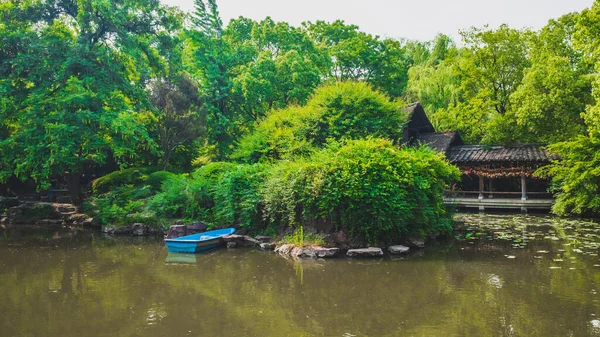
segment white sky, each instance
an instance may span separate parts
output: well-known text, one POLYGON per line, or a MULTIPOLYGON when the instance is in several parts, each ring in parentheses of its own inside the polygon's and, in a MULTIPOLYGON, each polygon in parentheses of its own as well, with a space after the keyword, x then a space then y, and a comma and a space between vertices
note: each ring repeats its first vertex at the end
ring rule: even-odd
MULTIPOLYGON (((544 26, 548 20, 570 12, 579 11, 592 5, 593 0, 395 0, 243 0, 217 0, 222 19, 226 25, 231 18, 242 16, 257 20, 270 16, 276 21, 285 21, 295 26, 304 21, 314 21, 318 20, 333 21, 340 18, 347 23, 358 25, 363 31, 384 37, 430 40, 440 32, 452 36, 458 43, 459 37, 458 30, 473 27, 480 27, 488 23, 492 28, 504 23, 514 28, 531 28, 538 29, 544 26)), ((176 5, 187 11, 193 10, 193 0, 162 0, 165 4, 176 5)))

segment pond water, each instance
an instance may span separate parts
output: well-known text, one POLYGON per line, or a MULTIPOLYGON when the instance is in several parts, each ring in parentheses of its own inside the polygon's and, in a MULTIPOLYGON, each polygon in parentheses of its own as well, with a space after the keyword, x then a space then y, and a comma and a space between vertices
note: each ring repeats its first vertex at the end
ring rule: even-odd
POLYGON ((596 223, 535 216, 460 214, 455 217, 460 228, 452 239, 403 258, 386 258, 374 260, 353 260, 342 258, 323 261, 293 261, 268 252, 223 249, 200 255, 170 255, 158 238, 116 238, 88 232, 10 231, 0 239, 0 336, 265 336, 600 336, 600 225, 596 223))

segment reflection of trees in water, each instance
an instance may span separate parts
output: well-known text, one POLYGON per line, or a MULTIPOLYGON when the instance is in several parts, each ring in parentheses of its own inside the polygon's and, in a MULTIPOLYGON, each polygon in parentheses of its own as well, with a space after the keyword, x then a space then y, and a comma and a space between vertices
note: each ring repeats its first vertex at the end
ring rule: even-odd
MULTIPOLYGON (((402 260, 335 260, 294 262, 270 253, 245 250, 230 251, 222 250, 196 256, 196 264, 165 263, 166 253, 161 242, 96 239, 93 244, 47 249, 0 249, 0 312, 8 314, 0 316, 0 328, 9 335, 23 334, 53 336, 80 334, 83 330, 88 335, 152 336, 193 334, 211 336, 333 336, 346 334, 384 336, 520 336, 589 335, 589 315, 599 309, 597 296, 590 289, 600 289, 600 274, 586 261, 577 260, 576 269, 549 270, 553 258, 532 259, 538 249, 546 249, 553 253, 559 251, 555 241, 509 251, 517 257, 511 261, 488 247, 479 250, 467 242, 431 248, 402 260), (461 251, 461 244, 470 248, 461 251)), ((566 261, 577 255, 567 248, 561 257, 566 261)))

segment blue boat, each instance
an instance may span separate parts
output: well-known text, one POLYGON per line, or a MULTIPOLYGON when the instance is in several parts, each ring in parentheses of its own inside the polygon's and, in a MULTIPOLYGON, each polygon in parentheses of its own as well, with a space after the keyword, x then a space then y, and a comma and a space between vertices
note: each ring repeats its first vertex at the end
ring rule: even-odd
POLYGON ((225 228, 227 229, 222 229, 204 232, 172 239, 164 239, 169 252, 180 253, 194 253, 210 249, 218 246, 223 243, 222 236, 233 234, 236 230, 233 228, 225 228))

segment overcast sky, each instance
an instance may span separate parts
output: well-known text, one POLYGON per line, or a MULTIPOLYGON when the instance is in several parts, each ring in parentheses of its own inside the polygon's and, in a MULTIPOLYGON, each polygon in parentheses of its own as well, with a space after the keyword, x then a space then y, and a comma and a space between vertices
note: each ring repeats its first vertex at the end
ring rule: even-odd
MULTIPOLYGON (((224 23, 228 23, 230 19, 243 16, 258 20, 270 16, 276 21, 285 21, 297 26, 304 21, 326 20, 331 21, 338 19, 360 26, 361 30, 384 37, 403 38, 422 40, 429 40, 439 33, 445 33, 458 40, 458 31, 473 26, 479 27, 489 23, 492 28, 504 23, 516 28, 527 27, 537 29, 543 27, 549 19, 558 17, 569 12, 579 11, 592 5, 593 0, 385 0, 297 0, 293 1, 281 0, 217 0, 224 23)), ((193 0, 161 0, 166 4, 178 6, 188 11, 193 9, 193 0)))

